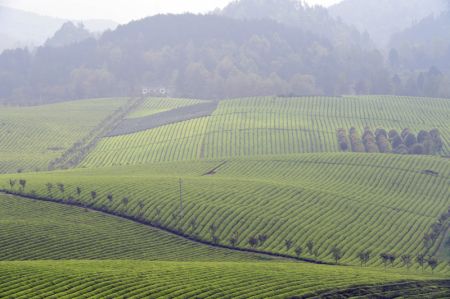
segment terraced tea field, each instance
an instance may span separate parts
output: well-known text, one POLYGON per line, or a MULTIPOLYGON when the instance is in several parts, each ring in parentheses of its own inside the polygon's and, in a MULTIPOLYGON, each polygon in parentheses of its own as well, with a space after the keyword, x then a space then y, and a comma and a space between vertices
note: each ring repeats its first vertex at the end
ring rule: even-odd
POLYGON ((358 285, 371 289, 384 284, 393 284, 403 288, 404 281, 409 281, 408 290, 418 295, 425 285, 437 293, 449 292, 445 284, 434 280, 444 278, 438 275, 411 274, 404 271, 367 269, 356 267, 336 267, 286 261, 281 259, 215 248, 189 241, 130 221, 80 208, 4 195, 0 195, 0 248, 0 298, 159 298, 163 297, 178 298, 194 297, 201 298, 265 298, 269 297, 278 298, 305 295, 312 297, 318 294, 326 293, 331 289, 349 292, 348 288, 358 285))
POLYGON ((86 135, 104 119, 125 103, 125 99, 97 99, 68 102, 60 104, 26 107, 18 107, 0 106, 0 173, 24 171, 46 170, 50 161, 60 156, 69 147, 86 135))
MULTIPOLYGON (((330 289, 345 289, 351 286, 362 285, 384 284, 400 281, 431 279, 430 277, 401 273, 386 273, 382 271, 345 267, 338 267, 303 264, 282 263, 184 262, 109 261, 36 261, 34 262, 0 262, 0 297, 5 298, 113 298, 287 298, 299 296, 311 298, 330 289)), ((430 282, 430 288, 438 294, 448 292, 448 288, 435 286, 430 282)), ((422 288, 416 288, 415 293, 420 294, 422 288)))
POLYGON ((0 261, 37 260, 114 260, 119 259, 142 260, 177 261, 246 261, 267 260, 271 258, 219 249, 201 245, 143 225, 119 218, 80 208, 60 205, 53 203, 39 202, 0 194, 0 261))
MULTIPOLYGON (((49 181, 55 185, 51 195, 55 198, 75 200, 108 211, 145 218, 164 227, 209 241, 216 237, 217 243, 229 245, 232 237, 238 232, 236 247, 250 248, 248 241, 251 236, 266 235, 268 239, 256 249, 295 256, 296 245, 303 248, 302 257, 332 262, 330 251, 333 246, 339 246, 344 254, 341 263, 359 264, 358 253, 368 249, 372 252, 371 265, 382 266, 379 253, 386 252, 415 255, 421 253, 434 254, 445 236, 442 233, 430 249, 425 249, 423 243, 424 234, 430 232, 431 227, 450 206, 450 162, 444 158, 372 154, 339 153, 335 154, 307 154, 292 156, 281 156, 240 160, 197 162, 151 164, 142 166, 95 169, 81 169, 64 172, 0 176, 4 189, 9 189, 8 178, 26 179, 28 193, 33 191, 42 196, 50 196, 46 186, 49 181), (180 212, 178 178, 184 178, 183 197, 183 208, 180 212), (60 193, 56 187, 57 182, 65 185, 65 193, 60 193), (313 241, 314 249, 311 253, 305 248, 309 241, 313 241), (431 170, 439 175, 427 175, 423 170, 431 170), (79 199, 75 191, 77 186, 82 187, 79 199), (285 240, 292 240, 291 248, 286 247, 285 240), (98 195, 92 200, 91 193, 94 189, 98 195)), ((438 271, 448 271, 446 264, 441 262, 438 271)), ((399 268, 402 262, 398 258, 394 265, 399 268)))
POLYGON ((449 298, 450 294, 448 246, 450 219, 450 100, 385 96, 356 97, 252 98, 221 101, 216 110, 216 103, 209 103, 201 117, 188 120, 191 108, 206 102, 187 99, 99 99, 32 107, 0 107, 0 174, 0 190, 22 196, 0 195, 0 298, 350 298, 449 298), (353 153, 339 153, 337 129, 355 127, 361 132, 365 126, 401 129, 409 128, 414 132, 436 128, 442 133, 443 151, 435 156, 353 153), (79 166, 74 169, 34 172, 47 169, 50 161, 56 161, 53 170, 79 166), (362 268, 360 254, 370 251, 368 262, 362 268), (415 259, 420 253, 425 255, 423 268, 415 259), (397 258, 383 261, 380 256, 388 253, 397 258), (409 267, 405 267, 405 255, 411 258, 409 267), (113 134, 116 129, 120 136, 99 138, 113 134), (437 265, 432 264, 433 256, 439 258, 437 265))
POLYGON ((450 155, 450 101, 442 99, 384 96, 361 96, 353 97, 255 98, 221 101, 219 107, 212 115, 201 120, 192 120, 134 134, 105 138, 93 152, 82 163, 82 167, 95 167, 137 164, 150 162, 181 161, 204 159, 226 159, 236 157, 248 157, 260 155, 278 155, 298 153, 329 152, 339 152, 336 134, 337 129, 356 127, 361 132, 366 125, 375 130, 378 127, 398 129, 409 128, 415 132, 438 128, 444 141, 443 155, 450 155), (176 154, 164 154, 176 151, 176 154))

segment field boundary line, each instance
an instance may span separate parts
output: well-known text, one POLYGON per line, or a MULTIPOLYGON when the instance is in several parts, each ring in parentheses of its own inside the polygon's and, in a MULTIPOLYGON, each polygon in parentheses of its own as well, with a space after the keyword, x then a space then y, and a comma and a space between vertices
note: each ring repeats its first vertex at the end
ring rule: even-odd
POLYGON ((210 241, 202 240, 169 228, 154 225, 150 221, 127 215, 121 213, 108 211, 104 209, 97 208, 76 202, 65 202, 61 200, 48 198, 48 197, 26 195, 2 189, 0 189, 0 194, 15 196, 19 198, 53 203, 68 206, 78 207, 97 212, 107 215, 124 219, 159 230, 179 237, 189 241, 216 248, 226 249, 238 252, 247 253, 251 253, 269 257, 280 258, 300 262, 304 262, 313 264, 333 266, 341 266, 345 267, 349 265, 341 264, 337 265, 333 263, 317 260, 306 258, 300 258, 280 253, 276 253, 246 248, 237 248, 220 244, 216 244, 210 241))

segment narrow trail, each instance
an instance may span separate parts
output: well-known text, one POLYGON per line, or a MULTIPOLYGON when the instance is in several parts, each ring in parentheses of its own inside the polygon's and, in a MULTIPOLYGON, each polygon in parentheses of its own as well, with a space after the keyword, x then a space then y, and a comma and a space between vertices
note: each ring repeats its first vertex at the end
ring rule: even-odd
MULTIPOLYGON (((170 228, 158 226, 153 224, 149 221, 144 219, 139 219, 135 217, 116 212, 108 211, 103 209, 85 205, 77 202, 65 202, 61 200, 37 196, 32 196, 24 194, 20 194, 6 190, 0 189, 0 195, 12 196, 28 200, 34 200, 53 203, 68 206, 82 208, 107 215, 124 219, 168 233, 172 234, 189 241, 215 248, 226 249, 231 250, 236 252, 256 254, 268 258, 276 258, 300 262, 303 262, 321 265, 336 266, 336 264, 322 261, 305 258, 299 258, 284 254, 245 248, 237 248, 221 244, 216 244, 212 242, 196 238, 187 234, 185 234, 170 228)), ((337 266, 348 266, 346 265, 340 264, 337 266)))

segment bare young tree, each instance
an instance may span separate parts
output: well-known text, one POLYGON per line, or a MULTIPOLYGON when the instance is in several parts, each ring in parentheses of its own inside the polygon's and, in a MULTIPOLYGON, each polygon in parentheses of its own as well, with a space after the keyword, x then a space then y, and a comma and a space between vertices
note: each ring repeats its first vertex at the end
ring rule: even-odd
POLYGON ((410 267, 412 263, 412 256, 408 254, 405 254, 401 256, 401 259, 404 266, 409 270, 410 267))
POLYGON ((76 187, 76 192, 79 199, 81 196, 82 191, 81 187, 77 186, 79 187, 76 187))
POLYGON ((358 253, 358 258, 359 258, 361 263, 361 267, 366 266, 368 262, 370 259, 371 252, 369 250, 365 250, 358 253))
POLYGON ((293 241, 290 239, 286 239, 285 242, 285 246, 287 251, 288 251, 292 248, 293 244, 293 241))
POLYGON ((52 183, 47 183, 46 186, 49 197, 51 198, 53 197, 52 193, 53 187, 54 187, 52 183))
POLYGON ((312 255, 314 254, 314 245, 315 247, 314 241, 310 240, 308 241, 306 246, 309 254, 312 255))
POLYGON ((17 181, 14 179, 10 179, 9 182, 11 190, 13 190, 14 186, 15 186, 17 181))
POLYGON ((303 252, 303 248, 301 246, 297 246, 295 249, 295 253, 298 259, 299 257, 300 259, 300 255, 301 256, 303 252))
POLYGON ((268 237, 268 236, 264 234, 259 234, 261 235, 258 235, 259 246, 263 246, 266 241, 267 241, 268 237))
POLYGON ((25 189, 27 182, 25 179, 21 179, 19 180, 19 184, 21 187, 21 188, 22 193, 25 189))
POLYGON ((249 243, 250 247, 254 249, 255 248, 258 246, 258 238, 254 236, 251 236, 248 240, 248 245, 249 243))
POLYGON ((335 246, 330 250, 330 252, 332 256, 335 261, 335 264, 338 264, 339 260, 341 260, 343 256, 343 252, 342 251, 339 247, 335 246))
POLYGON ((427 263, 430 267, 432 271, 432 274, 434 274, 434 270, 436 269, 439 264, 439 261, 437 259, 433 257, 429 257, 427 260, 427 263))
POLYGON ((425 257, 423 254, 418 254, 416 257, 416 262, 421 266, 422 270, 422 272, 424 271, 425 257))

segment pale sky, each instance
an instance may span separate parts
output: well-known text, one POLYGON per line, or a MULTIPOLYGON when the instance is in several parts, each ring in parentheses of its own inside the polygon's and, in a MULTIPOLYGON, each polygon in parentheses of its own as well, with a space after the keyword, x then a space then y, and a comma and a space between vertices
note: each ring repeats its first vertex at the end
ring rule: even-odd
MULTIPOLYGON (((228 4, 232 0, 0 0, 0 5, 3 5, 37 13, 43 15, 69 19, 108 19, 123 23, 133 20, 160 13, 181 13, 185 12, 202 13, 210 11, 218 7, 222 8, 228 4)), ((304 0, 310 4, 316 4, 328 6, 341 1, 339 0, 304 0)))

